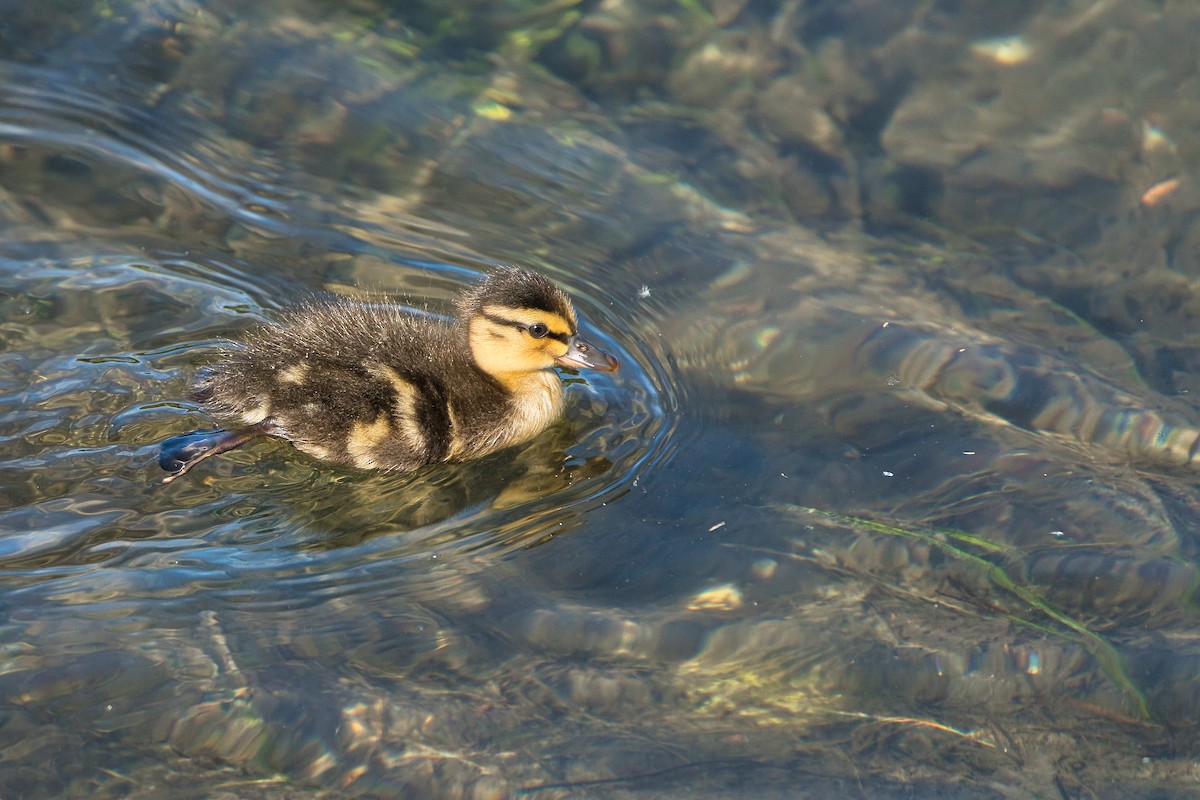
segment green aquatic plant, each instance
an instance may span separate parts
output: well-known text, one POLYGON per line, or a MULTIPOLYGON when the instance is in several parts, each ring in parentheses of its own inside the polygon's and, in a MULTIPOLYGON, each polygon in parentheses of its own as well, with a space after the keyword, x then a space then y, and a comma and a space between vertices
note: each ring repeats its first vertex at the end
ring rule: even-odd
POLYGON ((1003 567, 987 559, 985 555, 1002 555, 1020 558, 1024 555, 1019 549, 992 541, 968 532, 945 528, 905 527, 817 508, 787 505, 783 509, 791 514, 819 516, 848 527, 920 542, 976 569, 995 587, 1015 597, 1055 624, 1046 624, 997 609, 1010 620, 1048 635, 1065 636, 1081 645, 1096 661, 1102 671, 1132 705, 1139 719, 1150 720, 1152 715, 1145 695, 1129 675, 1123 656, 1109 641, 1077 620, 1051 605, 1037 588, 1015 581, 1003 567))

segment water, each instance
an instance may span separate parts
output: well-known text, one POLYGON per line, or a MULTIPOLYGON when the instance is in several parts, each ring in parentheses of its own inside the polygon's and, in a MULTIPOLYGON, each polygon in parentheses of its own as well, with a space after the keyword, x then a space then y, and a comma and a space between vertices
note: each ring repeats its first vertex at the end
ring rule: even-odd
POLYGON ((1190 12, 1026 5, 1009 16, 865 4, 771 9, 750 4, 569 8, 498 3, 468 14, 442 7, 174 3, 6 8, 0 15, 0 432, 1 794, 26 797, 661 796, 928 796, 1187 791, 1195 727, 1195 413, 1190 186, 1145 201, 1144 189, 1194 162, 1187 108, 1154 104, 1164 74, 1185 87, 1194 75, 1134 70, 1106 45, 1121 30, 1131 53, 1188 51, 1174 36, 1190 12), (568 376, 566 420, 531 443, 477 462, 389 476, 333 469, 275 441, 259 440, 163 487, 155 444, 211 423, 188 397, 191 378, 224 340, 313 292, 372 293, 435 314, 489 266, 510 261, 545 271, 573 295, 587 336, 622 360, 619 374, 568 376), (1082 54, 1112 65, 1104 80, 1038 80, 1082 54), (976 92, 957 116, 929 106, 950 74, 976 92))

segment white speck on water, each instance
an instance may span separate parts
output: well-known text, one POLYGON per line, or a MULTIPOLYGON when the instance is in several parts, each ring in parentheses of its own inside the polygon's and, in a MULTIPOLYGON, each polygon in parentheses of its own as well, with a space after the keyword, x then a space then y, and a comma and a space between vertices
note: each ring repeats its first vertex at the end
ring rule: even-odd
POLYGON ((641 299, 648 299, 651 295, 651 290, 649 286, 644 284, 639 287, 637 294, 637 297, 641 299))
POLYGON ((713 532, 725 526, 727 521, 722 521, 715 524, 708 528, 708 532, 713 532))
POLYGON ((894 477, 894 473, 886 470, 881 473, 886 477, 894 477))

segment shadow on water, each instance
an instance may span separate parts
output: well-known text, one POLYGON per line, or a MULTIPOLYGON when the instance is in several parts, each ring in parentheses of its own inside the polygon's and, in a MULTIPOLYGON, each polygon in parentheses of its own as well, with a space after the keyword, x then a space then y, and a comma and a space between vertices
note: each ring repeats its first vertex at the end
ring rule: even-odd
MULTIPOLYGON (((346 796, 563 797, 1097 794, 1187 786, 1197 710, 1195 624, 1196 415, 1185 389, 1193 342, 1157 322, 1122 337, 1105 328, 1123 292, 1062 263, 1063 251, 1029 233, 1010 262, 926 221, 905 220, 908 235, 876 240, 830 220, 894 224, 915 207, 982 239, 979 222, 932 191, 985 204, 979 185, 1039 175, 1081 209, 1071 177, 1109 156, 1096 142, 1073 170, 1022 169, 1003 120, 969 167, 914 150, 923 96, 947 69, 988 83, 985 67, 934 63, 960 49, 997 64, 1020 57, 1019 42, 977 37, 1001 23, 980 10, 964 21, 876 7, 859 27, 831 8, 769 12, 754 3, 685 4, 667 17, 634 3, 532 9, 500 1, 481 14, 275 2, 240 11, 226 5, 173 2, 6 10, 0 104, 0 704, 0 793, 16 796, 346 796), (457 291, 492 265, 516 260, 548 273, 573 295, 585 332, 624 365, 616 375, 568 374, 566 418, 534 441, 480 461, 391 476, 335 469, 272 439, 226 454, 163 487, 155 443, 212 423, 189 398, 190 379, 227 339, 312 293, 363 294, 444 315, 457 291), (777 72, 820 67, 829 94, 819 107, 777 72), (894 163, 838 132, 857 121, 894 163), (903 81, 917 87, 895 102, 881 99, 903 81), (1059 300, 1086 283, 1088 302, 1059 300), (847 64, 874 58, 857 80, 847 64), (930 44, 926 63, 905 42, 930 44)), ((1090 24, 1142 29, 1099 13, 1073 23, 1029 3, 1013 20, 1050 44, 1085 41, 1090 24)), ((1161 278, 1180 309, 1190 304, 1185 285, 1161 278)))

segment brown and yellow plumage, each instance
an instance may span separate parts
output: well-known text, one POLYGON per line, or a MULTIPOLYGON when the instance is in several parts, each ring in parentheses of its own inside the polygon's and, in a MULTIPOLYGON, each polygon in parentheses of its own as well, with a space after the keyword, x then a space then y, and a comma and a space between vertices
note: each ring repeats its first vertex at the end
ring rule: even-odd
POLYGON ((318 459, 365 469, 410 470, 429 464, 475 458, 535 437, 561 414, 562 386, 553 365, 608 371, 618 368, 616 360, 579 337, 575 312, 567 295, 543 276, 517 267, 500 268, 461 296, 455 321, 415 316, 396 306, 336 300, 299 306, 250 334, 200 377, 195 393, 206 409, 219 418, 235 421, 239 427, 184 435, 163 442, 160 464, 173 473, 164 480, 169 483, 205 458, 230 449, 260 435, 278 436, 318 459))

